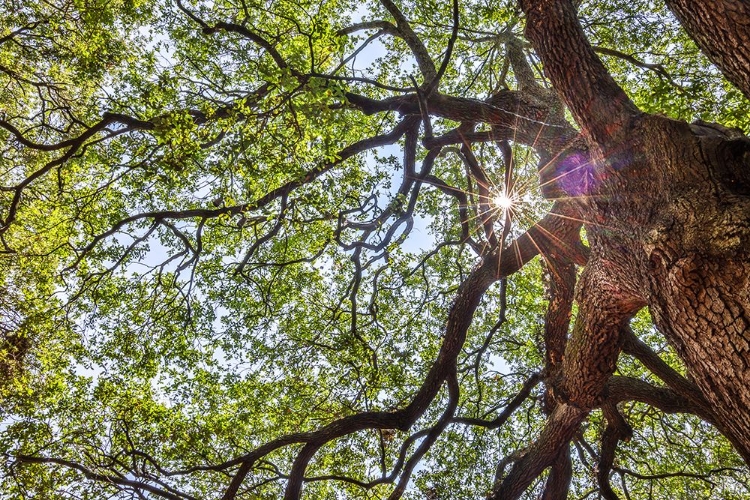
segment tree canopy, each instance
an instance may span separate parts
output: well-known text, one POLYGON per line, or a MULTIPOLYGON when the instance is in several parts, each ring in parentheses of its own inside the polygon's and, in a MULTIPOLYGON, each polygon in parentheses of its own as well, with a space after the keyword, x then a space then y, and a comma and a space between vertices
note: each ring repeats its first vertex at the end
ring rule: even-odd
POLYGON ((0 489, 7 498, 273 499, 320 498, 748 498, 750 490, 747 406, 750 397, 750 320, 750 67, 750 9, 739 0, 706 1, 707 14, 687 0, 452 0, 293 0, 0 0, 0 489), (678 154, 683 150, 710 173, 699 172, 678 154))

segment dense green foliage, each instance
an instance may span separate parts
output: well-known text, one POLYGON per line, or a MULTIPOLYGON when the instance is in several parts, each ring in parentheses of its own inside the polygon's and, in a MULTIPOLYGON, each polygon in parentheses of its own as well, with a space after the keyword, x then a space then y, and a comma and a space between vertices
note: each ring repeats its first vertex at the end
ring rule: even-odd
MULTIPOLYGON (((349 33, 341 30, 362 21, 394 19, 383 3, 342 0, 305 1, 37 0, 0 0, 0 406, 1 498, 158 498, 161 490, 166 498, 221 498, 237 468, 210 470, 284 435, 315 430, 347 415, 404 407, 418 391, 441 346, 447 314, 457 289, 495 237, 508 242, 540 219, 551 204, 540 197, 534 149, 521 144, 476 143, 472 149, 495 194, 506 186, 507 147, 511 147, 516 203, 511 221, 499 207, 480 207, 480 184, 457 145, 443 148, 427 177, 414 181, 428 156, 418 133, 407 132, 378 142, 368 140, 416 119, 393 112, 368 114, 348 103, 347 92, 379 100, 409 93, 424 80, 407 42, 377 24, 349 33), (466 194, 464 204, 436 179, 466 194), (488 216, 496 235, 481 224, 488 216), (18 457, 50 458, 45 464, 18 457)), ((750 104, 714 71, 658 1, 590 0, 580 6, 581 21, 614 77, 644 111, 750 129, 750 104)), ((493 420, 544 364, 545 265, 539 257, 484 294, 457 362, 460 396, 455 416, 493 420)), ((633 498, 747 498, 750 492, 746 468, 717 431, 693 415, 665 415, 643 403, 625 402, 621 409, 634 429, 634 438, 619 447, 612 486, 633 498)), ((498 430, 451 422, 415 468, 404 498, 482 498, 493 486, 497 464, 534 440, 545 420, 540 384, 498 430)), ((306 472, 305 498, 386 498, 393 489, 392 481, 366 489, 357 484, 389 475, 407 438, 435 425, 449 404, 445 387, 409 431, 367 429, 330 441, 315 454, 306 472)), ((517 87, 505 42, 522 38, 523 19, 514 3, 461 0, 459 32, 439 86, 442 94, 485 100, 500 89, 517 87)), ((419 0, 398 3, 439 68, 451 38, 452 14, 449 3, 419 0)), ((242 485, 238 498, 281 498, 300 444, 290 444, 261 457, 242 485)), ((594 412, 574 445, 572 498, 596 497, 596 450, 603 430, 601 413, 594 412)), ((643 311, 633 328, 673 366, 681 365, 643 311)), ((660 384, 640 363, 623 356, 618 373, 660 384)), ((447 118, 433 117, 432 134, 440 136, 458 125, 447 118)), ((424 432, 403 448, 407 461, 419 448, 424 432)), ((538 81, 544 82, 531 49, 523 48, 538 81)), ((527 495, 536 499, 541 481, 527 495)))

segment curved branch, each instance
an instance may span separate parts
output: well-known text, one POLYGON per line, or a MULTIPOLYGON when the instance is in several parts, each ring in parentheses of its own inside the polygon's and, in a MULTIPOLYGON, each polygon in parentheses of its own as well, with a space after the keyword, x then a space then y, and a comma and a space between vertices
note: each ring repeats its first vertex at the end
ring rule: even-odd
POLYGON ((468 202, 466 194, 464 190, 451 186, 441 179, 433 175, 428 175, 425 179, 425 183, 435 186, 446 195, 454 197, 457 201, 461 228, 461 241, 470 243, 476 252, 479 250, 478 245, 473 244, 470 233, 468 206, 468 202))
POLYGON ((256 33, 242 25, 222 21, 216 23, 212 26, 206 26, 202 29, 204 34, 209 35, 222 31, 238 34, 248 39, 264 49, 274 61, 280 69, 290 68, 288 64, 275 47, 268 41, 256 33))
POLYGON ((628 54, 618 50, 606 47, 598 46, 593 46, 593 49, 596 53, 618 58, 628 62, 637 67, 652 71, 669 82, 673 86, 678 89, 684 90, 680 84, 676 82, 662 64, 652 63, 648 63, 637 58, 633 54, 628 54))
POLYGON ((453 22, 451 35, 448 42, 445 55, 439 69, 433 80, 425 87, 425 94, 430 95, 435 90, 436 90, 446 70, 453 52, 454 46, 458 36, 459 26, 459 9, 458 0, 453 0, 452 5, 453 5, 452 12, 453 22))
MULTIPOLYGON (((540 251, 539 245, 527 243, 532 232, 541 232, 539 226, 549 226, 546 231, 563 229, 562 237, 571 224, 570 220, 550 214, 511 245, 516 247, 515 251, 506 250, 502 253, 498 250, 484 259, 460 285, 447 318, 443 343, 436 359, 417 393, 406 407, 393 412, 364 412, 337 420, 313 432, 288 435, 271 442, 241 457, 206 469, 221 470, 240 465, 222 499, 229 500, 234 498, 242 483, 256 461, 274 450, 296 443, 306 443, 296 462, 291 477, 303 478, 305 466, 320 446, 342 436, 370 428, 407 430, 426 410, 435 398, 445 381, 455 369, 455 362, 462 348, 475 311, 489 286, 501 279, 517 271, 540 251)), ((550 245, 559 249, 564 238, 551 238, 544 236, 550 245)), ((287 499, 297 498, 299 489, 288 490, 287 499)), ((519 404, 527 396, 519 394, 519 404)), ((537 384, 535 379, 528 384, 537 384)))
POLYGON ((80 147, 86 140, 94 136, 99 132, 104 130, 110 125, 118 123, 125 126, 127 130, 117 130, 121 132, 136 130, 150 130, 156 127, 151 121, 146 121, 118 113, 105 112, 97 123, 89 127, 77 137, 56 143, 52 144, 46 144, 36 143, 26 138, 23 133, 10 123, 0 118, 0 127, 5 129, 12 134, 19 143, 29 148, 41 151, 54 151, 67 148, 76 149, 80 147))
POLYGON ((319 177, 339 164, 361 152, 377 147, 392 144, 402 137, 413 124, 413 119, 405 118, 389 133, 361 140, 341 150, 336 160, 332 162, 323 162, 317 167, 308 171, 301 179, 296 179, 270 191, 253 202, 232 206, 210 209, 197 209, 143 212, 122 219, 108 230, 94 237, 90 243, 80 251, 74 262, 66 269, 71 269, 78 265, 85 255, 105 239, 114 235, 122 228, 134 222, 146 219, 153 219, 159 221, 172 219, 217 218, 223 215, 236 215, 260 209, 287 195, 299 187, 306 184, 319 177))
POLYGON ((520 406, 530 395, 532 390, 538 385, 542 378, 539 373, 534 373, 526 380, 521 389, 512 400, 508 403, 500 414, 494 420, 486 420, 474 418, 462 417, 456 417, 452 419, 452 422, 461 424, 479 426, 491 429, 496 429, 502 426, 507 420, 520 406))
POLYGON ((406 407, 394 412, 364 412, 337 420, 314 432, 295 434, 278 439, 244 456, 221 465, 221 469, 237 465, 241 465, 224 495, 223 500, 233 499, 255 461, 274 450, 293 443, 306 443, 293 465, 290 484, 285 494, 285 499, 295 499, 299 497, 302 479, 307 464, 317 450, 324 444, 345 435, 369 428, 406 430, 420 417, 433 401, 447 377, 455 371, 455 361, 464 343, 468 329, 472 321, 474 312, 488 287, 498 279, 497 274, 499 262, 495 259, 487 259, 475 269, 459 288, 447 320, 443 344, 437 357, 418 392, 406 407))
MULTIPOLYGON (((451 96, 434 92, 428 96, 423 96, 429 115, 445 118, 459 122, 483 122, 492 126, 492 137, 496 140, 511 140, 547 152, 558 152, 575 143, 579 134, 569 123, 557 121, 555 111, 551 109, 548 102, 541 102, 530 94, 520 91, 502 90, 486 101, 468 98, 451 96)), ((419 99, 416 93, 379 100, 350 92, 346 94, 348 102, 366 114, 394 111, 404 114, 421 115, 419 99)), ((426 143, 426 148, 442 144, 438 138, 426 143)), ((451 136, 450 142, 463 142, 455 140, 455 136, 451 136)))
POLYGON ((406 464, 404 470, 397 486, 388 498, 388 500, 398 500, 403 494, 410 480, 412 472, 424 455, 432 446, 451 421, 451 418, 454 414, 457 408, 459 399, 459 386, 454 366, 453 371, 446 380, 448 388, 449 396, 448 405, 438 421, 429 431, 424 439, 415 452, 406 464))
POLYGON ((390 0, 380 0, 382 4, 394 18, 396 22, 396 26, 402 37, 411 50, 416 60, 422 74, 425 82, 430 82, 435 80, 437 76, 437 72, 434 64, 426 48, 421 40, 412 29, 409 22, 399 8, 390 0))
POLYGON ((50 22, 47 20, 37 20, 8 33, 7 35, 0 37, 0 45, 12 40, 17 36, 25 32, 32 31, 37 28, 40 24, 47 24, 50 22))
POLYGON ((702 417, 711 422, 717 421, 709 405, 696 385, 681 375, 664 361, 642 341, 635 334, 628 325, 621 333, 623 341, 623 352, 632 356, 638 360, 677 394, 694 404, 700 410, 702 417))
POLYGON ((363 30, 376 29, 385 33, 396 36, 400 36, 400 33, 394 24, 385 20, 373 20, 371 21, 367 21, 354 24, 338 30, 335 34, 342 36, 349 35, 363 30))
POLYGON ((226 22, 219 22, 211 26, 205 21, 201 19, 183 5, 181 0, 177 0, 178 8, 197 24, 201 26, 204 34, 209 35, 222 31, 230 32, 238 34, 250 40, 265 50, 281 70, 289 67, 288 63, 283 58, 276 48, 267 40, 243 25, 226 22))
POLYGON ((169 500, 198 500, 194 497, 186 494, 169 492, 144 482, 125 478, 114 475, 106 475, 94 472, 94 471, 75 462, 57 458, 49 457, 43 457, 20 454, 14 458, 20 463, 52 464, 61 465, 81 472, 86 478, 91 480, 125 487, 137 491, 144 491, 169 500))
POLYGON ((652 474, 642 474, 626 468, 616 467, 613 470, 619 473, 626 474, 638 479, 645 480, 652 480, 676 477, 684 477, 698 479, 710 482, 707 479, 713 475, 725 472, 732 472, 741 473, 745 472, 741 469, 733 467, 722 467, 711 470, 704 474, 687 472, 668 472, 652 474))
POLYGON ((602 436, 601 452, 597 469, 597 480, 599 484, 601 493, 605 500, 619 500, 619 498, 612 488, 609 477, 614 463, 615 455, 618 443, 622 440, 628 440, 632 435, 633 430, 613 403, 609 401, 602 405, 603 413, 607 421, 606 427, 602 436))
POLYGON ((537 440, 515 464, 498 489, 489 496, 487 500, 512 500, 518 498, 529 485, 558 457, 561 450, 569 443, 587 412, 573 406, 564 403, 558 405, 553 412, 548 423, 537 440))
POLYGON ((606 385, 607 400, 614 404, 624 401, 638 401, 654 407, 665 413, 687 413, 694 414, 709 422, 713 422, 715 418, 711 413, 707 413, 701 406, 694 403, 671 389, 654 386, 644 381, 630 377, 614 376, 609 379, 606 385))

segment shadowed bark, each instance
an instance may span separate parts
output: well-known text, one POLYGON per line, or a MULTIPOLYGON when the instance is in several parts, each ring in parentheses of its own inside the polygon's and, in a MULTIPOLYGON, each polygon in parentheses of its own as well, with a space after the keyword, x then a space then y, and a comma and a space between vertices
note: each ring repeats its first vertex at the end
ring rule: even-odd
POLYGON ((665 3, 678 19, 683 27, 700 48, 731 82, 740 89, 745 96, 750 100, 750 4, 743 0, 666 0, 665 3))

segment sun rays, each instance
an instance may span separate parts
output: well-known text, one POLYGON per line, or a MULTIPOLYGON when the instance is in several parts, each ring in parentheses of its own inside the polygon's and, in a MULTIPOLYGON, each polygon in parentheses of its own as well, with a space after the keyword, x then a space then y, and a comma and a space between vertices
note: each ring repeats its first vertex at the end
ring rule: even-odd
POLYGON ((495 194, 492 198, 492 202, 495 207, 505 212, 509 210, 516 204, 516 200, 514 198, 513 193, 506 193, 504 190, 495 194))
POLYGON ((578 136, 560 140, 551 151, 546 151, 543 145, 551 142, 545 130, 560 125, 544 123, 530 140, 528 134, 517 142, 520 123, 512 129, 511 137, 493 139, 490 131, 490 140, 481 139, 474 143, 466 137, 461 148, 446 148, 446 152, 454 152, 463 164, 466 180, 463 186, 453 185, 446 188, 443 182, 434 184, 448 194, 452 194, 458 202, 463 235, 480 254, 492 249, 497 249, 498 256, 517 247, 516 240, 522 236, 524 244, 532 244, 542 254, 549 252, 551 246, 565 246, 570 245, 547 227, 540 227, 538 223, 548 216, 546 224, 557 218, 603 227, 601 221, 584 220, 579 211, 569 207, 583 206, 605 195, 596 190, 604 172, 587 149, 578 145, 578 136))
MULTIPOLYGON (((585 178, 595 166, 587 156, 569 155, 561 152, 541 164, 532 147, 513 144, 507 151, 481 149, 476 151, 476 156, 469 151, 469 158, 464 151, 457 148, 451 150, 464 164, 469 184, 461 189, 453 185, 450 190, 461 195, 455 197, 460 204, 462 225, 468 224, 470 239, 481 254, 494 248, 499 259, 508 252, 519 254, 520 245, 531 245, 541 254, 546 254, 554 247, 570 247, 571 243, 563 240, 549 228, 549 217, 585 222, 566 210, 561 211, 553 208, 555 202, 590 197, 585 178), (546 186, 556 186, 554 190, 545 193, 546 186), (547 216, 547 223, 538 225, 547 216), (510 173, 506 170, 510 162, 510 173)), ((515 259, 521 260, 520 253, 515 259)))

